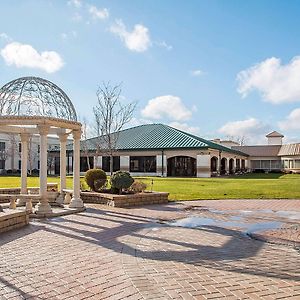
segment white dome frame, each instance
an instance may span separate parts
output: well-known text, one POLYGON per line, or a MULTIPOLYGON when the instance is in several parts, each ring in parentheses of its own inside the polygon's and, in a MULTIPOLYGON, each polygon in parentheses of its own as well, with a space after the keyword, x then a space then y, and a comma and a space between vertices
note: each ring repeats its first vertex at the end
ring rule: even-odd
MULTIPOLYGON (((75 109, 72 103, 68 97, 62 90, 52 83, 46 80, 35 77, 24 77, 13 81, 3 86, 0 90, 0 132, 4 133, 20 135, 21 141, 21 191, 20 196, 25 196, 24 199, 28 199, 27 178, 28 150, 28 143, 31 135, 40 135, 40 179, 39 202, 35 208, 35 213, 41 215, 48 215, 52 213, 52 209, 48 202, 47 189, 47 157, 48 153, 47 140, 48 135, 55 135, 59 137, 60 143, 60 200, 62 204, 66 187, 66 146, 69 135, 73 136, 73 196, 69 208, 81 208, 84 206, 80 196, 80 151, 81 123, 77 121, 77 117, 75 109), (31 94, 26 94, 25 100, 22 98, 25 94, 19 90, 19 85, 17 84, 18 93, 12 94, 14 83, 19 82, 23 82, 24 86, 28 83, 29 79, 34 86, 33 80, 38 80, 39 85, 42 82, 45 86, 51 84, 51 88, 54 88, 53 92, 45 91, 47 95, 58 93, 55 97, 55 101, 51 102, 51 100, 42 98, 42 92, 39 99, 36 98, 36 90, 31 94), (59 100, 62 106, 62 110, 52 109, 55 102, 58 106, 59 100), (48 110, 45 107, 51 103, 48 110), (57 115, 62 117, 55 117, 57 115)), ((20 199, 22 203, 22 197, 20 199)))
POLYGON ((73 121, 77 121, 77 116, 76 111, 71 101, 64 91, 50 81, 37 77, 22 77, 11 81, 4 85, 0 90, 0 115, 15 116, 41 116, 58 118, 73 121))

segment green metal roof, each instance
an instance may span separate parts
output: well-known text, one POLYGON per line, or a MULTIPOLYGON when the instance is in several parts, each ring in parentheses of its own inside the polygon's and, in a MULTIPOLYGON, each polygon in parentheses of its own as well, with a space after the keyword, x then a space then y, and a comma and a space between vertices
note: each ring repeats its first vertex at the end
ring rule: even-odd
MULTIPOLYGON (((242 152, 234 150, 193 135, 163 124, 147 124, 134 127, 120 131, 117 143, 117 150, 127 150, 131 151, 150 150, 186 149, 213 149, 248 156, 242 152)), ((96 137, 87 140, 87 148, 90 150, 97 150, 97 144, 101 141, 101 137, 96 137)), ((72 146, 70 144, 67 149, 72 150, 72 146)))

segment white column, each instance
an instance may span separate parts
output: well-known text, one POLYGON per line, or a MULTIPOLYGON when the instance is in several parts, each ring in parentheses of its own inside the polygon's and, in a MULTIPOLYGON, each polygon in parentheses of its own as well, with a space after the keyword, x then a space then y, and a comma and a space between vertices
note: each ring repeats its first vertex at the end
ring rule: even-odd
POLYGON ((74 141, 73 146, 73 196, 71 200, 71 202, 69 206, 71 208, 80 208, 84 207, 83 201, 80 197, 80 145, 81 131, 79 130, 74 130, 73 133, 73 137, 74 141))
POLYGON ((161 176, 166 177, 167 175, 167 160, 166 155, 157 155, 156 158, 156 170, 157 176, 161 176))
POLYGON ((23 133, 19 136, 21 136, 21 194, 27 194, 27 171, 28 153, 28 148, 29 134, 27 133, 23 133))
POLYGON ((201 155, 197 155, 197 177, 211 177, 210 163, 211 161, 210 155, 206 155, 205 154, 201 155))
POLYGON ((227 175, 229 172, 229 158, 226 158, 225 163, 225 169, 227 175))
POLYGON ((40 125, 38 127, 40 135, 40 171, 39 169, 40 175, 40 195, 41 199, 40 201, 36 206, 36 213, 39 214, 51 213, 52 211, 51 207, 48 202, 47 195, 47 141, 47 135, 49 131, 49 126, 44 126, 40 125))
POLYGON ((67 161, 66 152, 66 145, 68 134, 64 133, 60 133, 62 134, 59 134, 60 144, 60 194, 58 198, 56 200, 57 203, 62 204, 64 203, 64 194, 63 190, 66 189, 66 159, 67 161))
POLYGON ((68 134, 61 134, 59 135, 60 143, 60 191, 62 194, 64 188, 65 190, 66 188, 66 145, 68 134))
POLYGON ((128 156, 120 156, 120 170, 124 171, 128 171, 129 173, 130 167, 130 157, 128 156))
POLYGON ((221 169, 221 156, 219 156, 217 160, 217 174, 220 175, 221 171, 220 173, 221 169))
POLYGON ((98 156, 94 156, 94 168, 100 168, 101 170, 102 166, 102 156, 96 155, 98 156))

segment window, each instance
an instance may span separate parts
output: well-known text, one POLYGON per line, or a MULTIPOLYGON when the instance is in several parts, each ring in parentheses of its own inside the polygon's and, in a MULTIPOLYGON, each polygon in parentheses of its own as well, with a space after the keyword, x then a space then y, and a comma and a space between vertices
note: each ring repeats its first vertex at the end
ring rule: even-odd
POLYGON ((251 168, 254 169, 260 169, 260 160, 251 160, 251 168))
POLYGON ((240 166, 240 159, 236 159, 236 170, 239 171, 241 167, 240 166))
POLYGON ((155 173, 156 171, 156 156, 131 156, 130 159, 130 172, 150 172, 155 173))
POLYGON ((289 168, 289 161, 288 160, 284 160, 284 168, 289 168))
POLYGON ((265 169, 269 170, 270 168, 270 160, 261 160, 261 169, 265 169))
POLYGON ((298 168, 299 170, 300 166, 300 160, 295 160, 295 168, 298 168))
POLYGON ((19 160, 18 163, 18 169, 21 170, 21 160, 19 160))
POLYGON ((5 169, 5 160, 0 160, 0 169, 5 169))
POLYGON ((241 161, 241 168, 244 169, 245 169, 245 160, 243 158, 241 161))
POLYGON ((271 169, 277 169, 277 170, 281 169, 281 161, 279 160, 272 160, 271 163, 271 169))
POLYGON ((5 142, 0 142, 0 151, 5 151, 5 142))
POLYGON ((19 152, 23 151, 22 150, 22 145, 23 144, 19 143, 19 152))
MULTIPOLYGON (((110 157, 108 156, 103 156, 102 159, 102 169, 106 172, 110 172, 110 157)), ((118 156, 114 156, 113 159, 113 172, 120 170, 120 157, 118 156)))

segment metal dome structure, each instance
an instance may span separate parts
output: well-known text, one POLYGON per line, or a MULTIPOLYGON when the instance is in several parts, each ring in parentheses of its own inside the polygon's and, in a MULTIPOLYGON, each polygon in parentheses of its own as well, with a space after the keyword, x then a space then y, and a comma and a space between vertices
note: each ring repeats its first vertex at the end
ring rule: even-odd
POLYGON ((40 183, 39 194, 36 196, 39 202, 35 207, 34 213, 44 216, 52 214, 52 209, 49 203, 50 196, 47 189, 48 151, 48 136, 56 136, 59 138, 60 148, 59 165, 60 171, 60 198, 57 199, 61 205, 65 193, 66 185, 66 166, 67 156, 66 147, 70 134, 73 138, 73 158, 72 162, 73 174, 73 185, 72 198, 69 207, 82 209, 84 205, 80 195, 80 151, 81 123, 77 121, 77 117, 75 109, 72 103, 68 97, 60 88, 50 81, 36 77, 24 77, 12 81, 4 85, 0 90, 0 133, 12 135, 20 142, 21 182, 21 188, 19 198, 21 205, 26 199, 26 205, 32 206, 31 201, 33 196, 29 195, 27 186, 28 158, 31 136, 39 137, 39 173, 40 183))
POLYGON ((9 82, 0 89, 0 116, 33 116, 50 117, 73 121, 77 121, 77 115, 74 106, 69 98, 62 89, 50 81, 37 77, 22 77, 9 82))

